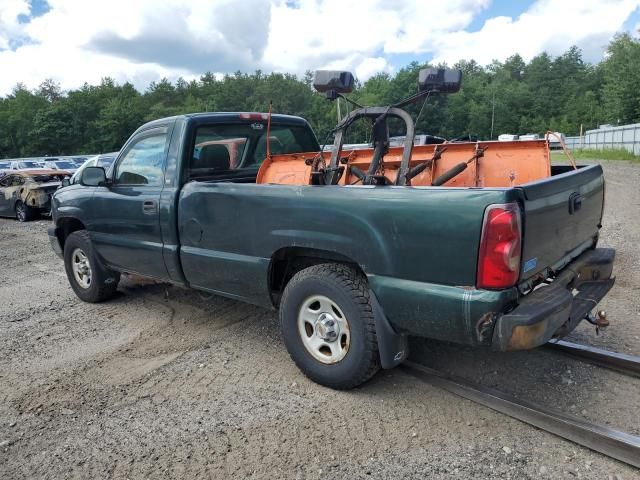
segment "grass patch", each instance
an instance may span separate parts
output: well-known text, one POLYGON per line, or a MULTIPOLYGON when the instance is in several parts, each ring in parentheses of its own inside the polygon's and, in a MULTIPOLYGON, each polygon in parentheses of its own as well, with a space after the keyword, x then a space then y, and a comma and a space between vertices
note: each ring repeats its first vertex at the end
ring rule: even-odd
MULTIPOLYGON (((640 162, 640 156, 637 156, 630 152, 624 149, 576 149, 571 151, 576 160, 622 160, 640 162)), ((566 158, 562 150, 555 150, 551 152, 551 159, 557 161, 565 160, 566 158)))

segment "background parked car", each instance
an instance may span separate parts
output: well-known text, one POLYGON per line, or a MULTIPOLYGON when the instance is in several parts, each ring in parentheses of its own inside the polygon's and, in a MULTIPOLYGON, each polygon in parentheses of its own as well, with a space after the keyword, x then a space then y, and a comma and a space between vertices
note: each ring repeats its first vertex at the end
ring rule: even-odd
POLYGON ((11 166, 11 162, 9 161, 0 161, 0 178, 1 178, 10 170, 11 166))
POLYGON ((107 172, 115 160, 119 152, 112 152, 94 156, 88 159, 73 175, 69 180, 69 184, 74 184, 78 183, 84 169, 89 166, 94 166, 103 167, 107 172))
POLYGON ((12 171, 0 179, 0 216, 14 217, 22 222, 31 220, 41 213, 49 213, 51 208, 51 196, 60 186, 64 178, 69 176, 68 172, 56 170, 24 170, 20 171, 12 171))
POLYGON ((561 149, 562 147, 561 140, 563 144, 567 140, 564 134, 560 132, 546 132, 545 137, 549 144, 549 148, 552 150, 561 149))
POLYGON ((518 135, 510 134, 502 134, 498 136, 498 141, 515 141, 519 139, 519 137, 518 135))
POLYGON ((69 160, 75 164, 78 168, 84 164, 88 159, 90 157, 86 156, 73 156, 75 157, 70 157, 65 160, 69 160))
POLYGON ((40 169, 41 167, 38 162, 31 160, 16 160, 11 162, 10 170, 23 170, 36 169, 40 169))
POLYGON ((530 140, 538 140, 540 139, 540 135, 536 134, 527 134, 525 135, 520 135, 519 140, 523 141, 530 140))
POLYGON ((47 160, 45 163, 45 168, 53 170, 63 170, 68 172, 72 174, 76 172, 78 168, 75 163, 69 160, 54 160, 56 161, 47 160))

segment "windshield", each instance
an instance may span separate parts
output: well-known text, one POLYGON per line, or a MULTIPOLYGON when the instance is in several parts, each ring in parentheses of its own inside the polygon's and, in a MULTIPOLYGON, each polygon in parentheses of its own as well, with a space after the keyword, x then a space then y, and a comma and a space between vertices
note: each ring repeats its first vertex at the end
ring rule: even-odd
POLYGON ((22 162, 18 162, 18 167, 21 169, 38 168, 40 167, 38 163, 31 161, 20 161, 22 162))

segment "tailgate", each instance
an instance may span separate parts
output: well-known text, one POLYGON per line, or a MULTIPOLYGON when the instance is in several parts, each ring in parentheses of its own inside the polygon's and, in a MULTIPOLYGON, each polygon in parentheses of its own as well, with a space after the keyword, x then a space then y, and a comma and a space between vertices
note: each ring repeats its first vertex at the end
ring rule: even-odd
POLYGON ((523 248, 520 281, 526 280, 544 269, 558 264, 561 260, 568 261, 593 245, 597 237, 602 215, 604 195, 604 179, 601 165, 594 165, 579 168, 519 187, 524 194, 523 248))

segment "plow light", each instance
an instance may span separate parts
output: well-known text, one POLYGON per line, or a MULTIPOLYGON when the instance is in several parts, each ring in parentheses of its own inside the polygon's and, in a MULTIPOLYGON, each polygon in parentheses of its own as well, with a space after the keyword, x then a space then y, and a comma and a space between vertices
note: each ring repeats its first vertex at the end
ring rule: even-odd
POLYGON ((341 93, 343 94, 352 92, 354 84, 354 78, 351 72, 345 71, 316 70, 314 77, 313 86, 316 91, 323 93, 330 92, 341 93))
POLYGON ((462 75, 462 71, 454 69, 438 69, 428 68, 419 71, 418 82, 420 92, 429 90, 445 94, 458 92, 461 85, 462 75))

